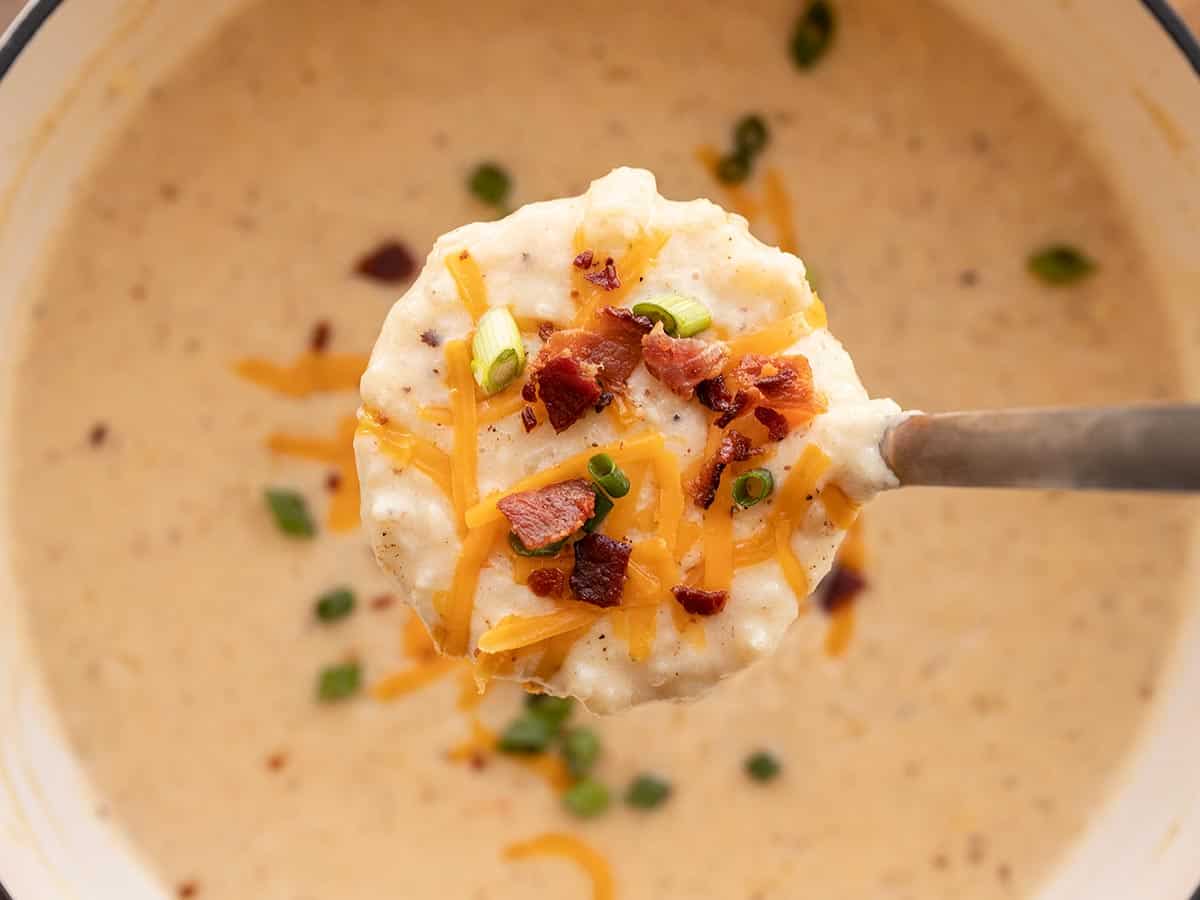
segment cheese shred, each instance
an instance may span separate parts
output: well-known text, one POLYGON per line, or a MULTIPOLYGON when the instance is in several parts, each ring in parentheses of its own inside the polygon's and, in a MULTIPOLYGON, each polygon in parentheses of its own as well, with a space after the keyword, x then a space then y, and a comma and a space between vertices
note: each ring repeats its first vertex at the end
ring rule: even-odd
POLYGON ((546 833, 528 840, 509 845, 503 852, 505 858, 511 860, 523 860, 540 856, 557 856, 576 863, 592 881, 592 900, 612 900, 615 896, 614 882, 609 863, 602 854, 577 837, 564 833, 546 833))

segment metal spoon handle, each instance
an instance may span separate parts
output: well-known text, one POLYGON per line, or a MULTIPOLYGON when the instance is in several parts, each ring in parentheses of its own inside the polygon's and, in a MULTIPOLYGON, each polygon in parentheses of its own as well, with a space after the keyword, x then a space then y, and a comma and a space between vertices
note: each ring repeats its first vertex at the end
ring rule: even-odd
POLYGON ((1153 491, 1200 491, 1200 404, 1131 407, 1022 409, 911 415, 889 428, 880 444, 883 457, 902 485, 923 485, 1153 491))

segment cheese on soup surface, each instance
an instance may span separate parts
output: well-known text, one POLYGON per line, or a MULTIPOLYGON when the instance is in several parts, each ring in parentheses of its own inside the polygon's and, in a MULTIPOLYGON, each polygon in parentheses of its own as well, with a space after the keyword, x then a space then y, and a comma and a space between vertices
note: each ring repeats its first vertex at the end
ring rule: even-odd
POLYGON ((655 698, 690 696, 774 650, 823 575, 863 502, 895 481, 877 451, 883 430, 900 411, 893 401, 869 399, 844 348, 827 330, 825 314, 798 258, 754 239, 744 220, 705 200, 674 202, 659 196, 650 172, 617 168, 581 196, 527 205, 500 221, 470 224, 438 239, 420 276, 388 316, 363 379, 356 449, 362 492, 362 516, 378 559, 446 654, 473 657, 478 680, 506 677, 579 698, 596 711, 612 711, 655 698))

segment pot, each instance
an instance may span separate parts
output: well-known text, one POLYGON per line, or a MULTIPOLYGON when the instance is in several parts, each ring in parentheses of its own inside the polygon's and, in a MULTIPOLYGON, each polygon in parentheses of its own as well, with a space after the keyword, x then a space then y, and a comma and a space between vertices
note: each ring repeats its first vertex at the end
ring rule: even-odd
MULTIPOLYGON (((973 0, 946 1, 1012 53, 1058 105, 1073 111, 1094 151, 1103 157, 1140 235, 1172 321, 1188 393, 1200 396, 1200 251, 1200 47, 1165 3, 1050 3, 1028 0, 999 4, 973 0)), ((75 179, 128 119, 157 77, 178 63, 243 3, 237 0, 188 3, 183 0, 35 0, 17 17, 0 44, 0 349, 14 341, 13 311, 36 276, 43 249, 73 198, 75 179)), ((5 553, 8 523, 0 519, 0 877, 15 900, 105 897, 139 900, 166 896, 132 847, 94 811, 97 802, 68 748, 39 676, 5 553)), ((1200 728, 1194 702, 1200 691, 1200 602, 1181 628, 1150 723, 1103 806, 1038 894, 1039 900, 1073 900, 1080 897, 1186 898, 1200 880, 1200 767, 1194 763, 1200 728)), ((0 421, 9 421, 12 353, 0 350, 0 421)), ((5 482, 0 479, 0 510, 6 509, 5 482)), ((1195 572, 1196 597, 1200 599, 1200 572, 1195 572)))

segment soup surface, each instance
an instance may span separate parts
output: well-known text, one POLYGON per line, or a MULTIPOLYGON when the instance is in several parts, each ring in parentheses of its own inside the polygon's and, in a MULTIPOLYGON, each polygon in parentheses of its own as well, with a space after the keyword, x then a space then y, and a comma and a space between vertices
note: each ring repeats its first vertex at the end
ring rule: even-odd
POLYGON ((520 691, 499 686, 471 709, 459 670, 430 659, 358 535, 346 420, 356 408, 356 368, 404 283, 404 254, 393 249, 390 284, 355 270, 363 255, 394 239, 420 259, 439 232, 491 213, 465 187, 474 165, 495 159, 514 177, 513 203, 575 193, 617 164, 651 168, 669 197, 705 196, 746 210, 763 239, 791 243, 766 175, 787 187, 797 245, 868 388, 919 409, 1173 398, 1178 380, 1149 273, 1102 172, 1012 65, 938 7, 867 0, 839 3, 836 41, 815 67, 800 72, 786 51, 796 3, 607 3, 582 13, 574 6, 502 0, 470 11, 446 4, 266 0, 227 26, 159 88, 97 168, 86 177, 28 314, 10 465, 15 560, 49 681, 73 744, 99 790, 98 816, 116 820, 180 897, 588 897, 586 874, 564 861, 506 859, 504 847, 550 831, 576 835, 608 862, 619 898, 989 898, 1027 895, 1087 822, 1138 734, 1181 606, 1176 583, 1188 525, 1183 506, 1161 499, 1040 493, 906 492, 878 499, 865 516, 868 589, 857 602, 858 631, 842 656, 825 654, 819 626, 797 629, 776 656, 690 705, 657 705, 590 723, 604 746, 595 774, 617 794, 607 813, 582 822, 560 804, 553 756, 520 764, 490 751, 477 723, 498 730, 519 711, 520 691), (716 183, 697 149, 726 147, 732 122, 751 111, 767 118, 772 140, 740 193, 716 183), (1028 254, 1051 240, 1082 246, 1100 268, 1078 284, 1051 288, 1026 271, 1028 254), (306 496, 319 533, 308 541, 281 536, 262 502, 266 486, 306 496), (647 770, 668 778, 674 792, 660 808, 638 812, 619 801, 627 783, 647 770), (317 672, 356 660, 365 688, 335 703, 317 700, 317 672), (313 616, 315 597, 343 584, 358 596, 353 614, 328 623, 313 616), (773 781, 749 779, 742 761, 764 747, 783 765, 773 781), (306 391, 319 367, 332 390, 306 391))

